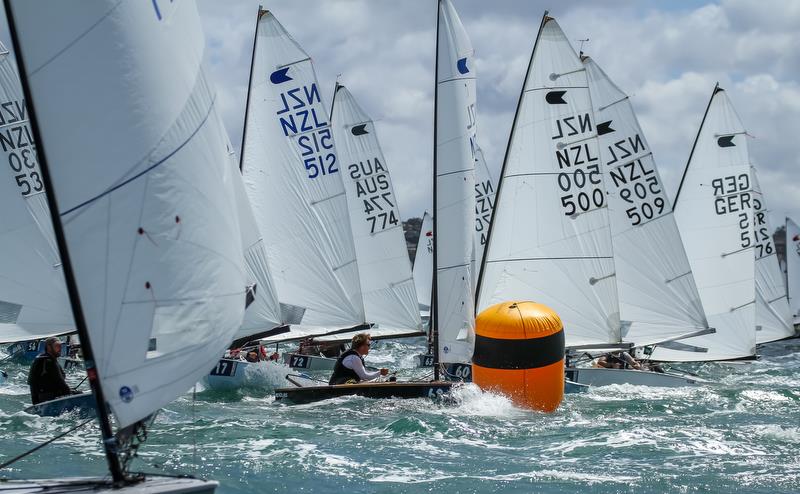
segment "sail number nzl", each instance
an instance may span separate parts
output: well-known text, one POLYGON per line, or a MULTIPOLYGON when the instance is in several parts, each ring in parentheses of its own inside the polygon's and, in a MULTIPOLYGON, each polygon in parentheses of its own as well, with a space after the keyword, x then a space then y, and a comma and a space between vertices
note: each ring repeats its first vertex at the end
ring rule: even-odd
POLYGON ((599 165, 599 156, 596 140, 583 140, 593 132, 593 127, 589 113, 561 118, 553 122, 556 127, 552 140, 556 140, 566 136, 579 138, 573 145, 559 141, 556 151, 556 162, 560 171, 557 176, 557 184, 562 193, 560 199, 562 208, 566 217, 600 208, 604 205, 605 199, 599 165))
POLYGON ((26 115, 26 107, 24 101, 15 100, 0 103, 0 145, 6 156, 8 164, 12 171, 13 177, 23 197, 32 194, 42 192, 44 188, 36 158, 35 144, 26 115))
POLYGON ((297 87, 285 90, 279 94, 281 108, 276 111, 281 128, 285 136, 290 138, 301 157, 309 180, 339 172, 331 130, 324 110, 322 106, 320 95, 317 85, 313 82, 308 86, 297 87))

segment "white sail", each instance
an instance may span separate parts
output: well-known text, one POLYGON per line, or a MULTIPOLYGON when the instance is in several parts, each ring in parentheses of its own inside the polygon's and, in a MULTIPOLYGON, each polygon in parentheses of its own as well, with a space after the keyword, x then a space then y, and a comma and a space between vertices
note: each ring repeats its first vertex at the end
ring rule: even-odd
POLYGON ((751 167, 754 238, 755 244, 754 250, 755 256, 756 330, 756 343, 765 343, 791 337, 795 334, 783 275, 778 261, 777 252, 772 235, 773 231, 769 219, 769 212, 757 176, 757 171, 755 167, 751 167))
POLYGON ((387 162, 381 150, 374 124, 345 87, 337 84, 334 94, 331 121, 347 195, 366 320, 380 328, 403 330, 421 330, 421 321, 410 263, 398 207, 392 184, 387 162))
POLYGON ((0 43, 0 154, 4 164, 0 178, 0 199, 2 214, 0 225, 0 335, 0 344, 45 337, 74 331, 75 327, 54 235, 40 170, 37 160, 33 136, 16 66, 7 49, 0 43))
POLYGON ((414 278, 419 310, 423 313, 429 313, 431 306, 431 297, 433 278, 433 220, 431 215, 426 210, 423 215, 421 226, 413 267, 413 278, 414 278))
POLYGON ((530 300, 548 305, 558 313, 564 324, 567 346, 603 344, 620 341, 619 314, 611 239, 597 136, 585 69, 557 22, 545 16, 535 44, 523 87, 501 176, 492 226, 479 285, 479 311, 498 302, 513 300, 530 300))
POLYGON ((794 326, 800 324, 800 227, 791 219, 786 217, 786 270, 787 292, 794 326))
POLYGON ((434 225, 436 293, 434 301, 433 323, 438 335, 438 353, 440 363, 468 363, 471 359, 474 342, 474 306, 473 271, 475 224, 475 174, 474 170, 475 134, 475 110, 476 96, 473 48, 450 0, 440 0, 437 31, 435 135, 434 194, 434 225))
POLYGON ((245 272, 233 188, 233 173, 226 150, 226 137, 217 114, 215 95, 202 64, 204 42, 195 5, 190 2, 50 2, 14 1, 14 20, 42 141, 37 148, 49 158, 49 172, 81 305, 101 387, 120 428, 136 422, 181 395, 212 367, 242 323, 245 303, 245 272))
POLYGON ((492 177, 485 160, 483 152, 479 146, 475 143, 475 240, 475 251, 473 267, 473 281, 477 282, 480 266, 482 261, 486 243, 488 239, 489 229, 494 208, 496 192, 496 182, 492 177))
POLYGON ((584 56, 583 61, 586 67, 600 149, 601 167, 603 171, 610 222, 620 310, 621 338, 639 347, 698 332, 708 328, 700 298, 666 192, 649 145, 639 124, 627 95, 619 89, 591 58, 584 56))
POLYGON ((324 328, 349 327, 365 322, 356 258, 342 176, 342 164, 338 160, 326 109, 322 102, 311 59, 269 11, 259 11, 246 116, 243 155, 243 171, 248 192, 259 229, 263 234, 280 302, 290 308, 299 324, 324 328))
POLYGON ((248 294, 246 298, 247 305, 243 322, 235 338, 246 338, 279 326, 283 323, 280 306, 274 282, 272 278, 262 235, 259 230, 246 191, 243 177, 239 170, 239 164, 232 147, 228 141, 227 146, 232 168, 234 172, 233 184, 240 228, 242 244, 247 275, 248 294))
POLYGON ((753 250, 753 200, 749 162, 745 130, 725 92, 717 87, 714 91, 691 153, 674 205, 674 216, 679 227, 709 325, 716 329, 716 333, 683 340, 672 345, 657 347, 652 358, 668 361, 697 361, 745 358, 755 355, 755 260, 753 250))

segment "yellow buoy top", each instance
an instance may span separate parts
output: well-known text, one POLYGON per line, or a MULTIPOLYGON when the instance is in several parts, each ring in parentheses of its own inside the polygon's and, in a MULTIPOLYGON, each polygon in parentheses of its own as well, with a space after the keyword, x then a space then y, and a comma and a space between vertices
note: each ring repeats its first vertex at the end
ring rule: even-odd
POLYGON ((528 301, 507 301, 489 306, 477 316, 475 330, 478 335, 490 338, 501 339, 526 339, 539 338, 553 334, 563 329, 563 324, 558 314, 544 304, 528 301))

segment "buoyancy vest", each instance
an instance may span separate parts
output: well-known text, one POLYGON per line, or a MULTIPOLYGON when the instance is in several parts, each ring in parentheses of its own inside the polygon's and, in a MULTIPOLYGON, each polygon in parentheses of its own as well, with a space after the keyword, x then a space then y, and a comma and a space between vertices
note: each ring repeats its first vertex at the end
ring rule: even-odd
POLYGON ((334 366, 333 372, 329 381, 329 385, 344 384, 351 380, 359 382, 360 378, 356 372, 352 369, 345 367, 343 363, 344 359, 352 355, 355 355, 359 358, 361 358, 363 364, 363 357, 354 350, 350 349, 339 356, 334 366))

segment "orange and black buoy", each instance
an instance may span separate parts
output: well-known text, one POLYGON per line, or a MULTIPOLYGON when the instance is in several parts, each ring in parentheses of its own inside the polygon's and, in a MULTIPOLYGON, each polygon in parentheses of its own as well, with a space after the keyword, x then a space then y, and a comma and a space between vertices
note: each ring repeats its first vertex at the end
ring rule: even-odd
POLYGON ((479 314, 476 319, 474 355, 472 359, 473 381, 484 390, 496 391, 508 396, 519 406, 547 412, 553 412, 562 401, 564 390, 564 360, 565 340, 562 321, 552 309, 544 305, 528 301, 498 303, 489 307, 479 314))

